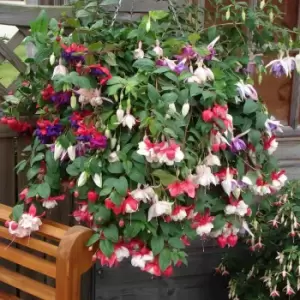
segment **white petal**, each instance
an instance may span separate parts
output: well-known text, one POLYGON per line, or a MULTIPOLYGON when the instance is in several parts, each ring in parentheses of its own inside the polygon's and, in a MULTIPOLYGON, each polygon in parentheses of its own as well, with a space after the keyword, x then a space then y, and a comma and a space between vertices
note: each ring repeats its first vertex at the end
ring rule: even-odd
POLYGON ((59 143, 57 143, 55 144, 54 153, 54 159, 57 160, 59 159, 64 149, 63 148, 59 143))
POLYGON ((74 146, 69 146, 67 150, 69 158, 70 158, 70 160, 74 161, 76 157, 76 147, 74 146))
POLYGON ((99 187, 101 188, 102 186, 102 176, 98 174, 94 174, 93 179, 94 183, 99 187))

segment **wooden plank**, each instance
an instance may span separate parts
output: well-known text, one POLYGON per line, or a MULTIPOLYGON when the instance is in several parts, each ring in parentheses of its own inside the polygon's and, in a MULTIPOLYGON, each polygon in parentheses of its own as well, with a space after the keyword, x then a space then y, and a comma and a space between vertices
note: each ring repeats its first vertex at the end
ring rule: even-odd
POLYGON ((0 299, 3 300, 20 300, 18 297, 4 293, 3 291, 0 291, 0 299))
POLYGON ((1 56, 6 58, 19 72, 23 73, 26 71, 27 67, 25 63, 14 53, 12 49, 10 49, 8 45, 2 41, 0 39, 0 52, 1 56))
POLYGON ((56 257, 57 251, 57 246, 36 239, 32 237, 24 238, 16 238, 11 236, 8 231, 7 228, 0 226, 0 237, 4 238, 5 239, 24 246, 31 249, 39 251, 48 255, 52 257, 56 257))
POLYGON ((1 281, 9 285, 13 286, 30 294, 44 300, 56 300, 55 295, 55 289, 47 286, 47 285, 41 283, 26 277, 15 272, 13 272, 1 266, 0 267, 0 281, 1 281))
POLYGON ((0 243, 0 257, 7 260, 15 263, 22 266, 40 273, 48 276, 54 278, 56 277, 56 265, 48 261, 35 256, 28 253, 15 248, 10 247, 4 244, 0 243))

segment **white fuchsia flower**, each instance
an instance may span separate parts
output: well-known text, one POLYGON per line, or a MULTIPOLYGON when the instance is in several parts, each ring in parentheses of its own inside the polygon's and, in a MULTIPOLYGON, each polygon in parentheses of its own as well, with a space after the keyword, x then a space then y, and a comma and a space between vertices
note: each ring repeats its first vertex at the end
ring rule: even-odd
POLYGON ((19 225, 17 222, 13 221, 7 221, 6 223, 5 221, 5 225, 8 229, 8 232, 12 235, 18 238, 23 238, 29 236, 30 236, 31 232, 29 229, 26 229, 20 226, 19 225))
POLYGON ((128 248, 127 248, 124 246, 116 246, 115 252, 114 252, 116 256, 118 262, 121 262, 124 258, 128 258, 130 256, 130 252, 129 252, 128 248))
POLYGON ((144 58, 144 54, 145 55, 143 50, 142 49, 142 42, 140 41, 138 45, 138 48, 134 50, 134 59, 140 59, 144 58))
POLYGON ((283 59, 283 54, 281 51, 279 58, 271 61, 270 63, 266 65, 266 68, 271 67, 271 71, 274 76, 279 77, 283 76, 284 75, 288 77, 291 76, 292 72, 295 68, 296 67, 295 58, 293 57, 288 56, 284 58, 283 59))
POLYGON ((196 168, 196 173, 193 177, 193 181, 196 185, 197 184, 204 186, 208 186, 211 184, 217 185, 216 179, 212 172, 211 168, 205 165, 198 165, 196 168))
POLYGON ((128 127, 131 131, 133 127, 136 123, 136 120, 134 116, 130 114, 130 113, 128 110, 122 121, 122 126, 124 127, 128 127))
POLYGON ((152 202, 156 202, 158 198, 158 197, 151 186, 145 185, 144 185, 143 189, 142 187, 140 183, 137 188, 129 193, 132 195, 133 199, 134 198, 145 203, 152 201, 152 202))
POLYGON ((194 71, 193 75, 197 77, 200 84, 205 84, 208 79, 208 74, 202 65, 204 64, 202 62, 198 62, 198 66, 196 70, 194 71))
POLYGON ((59 75, 63 75, 63 76, 67 74, 68 73, 68 69, 63 65, 61 59, 59 59, 59 64, 55 67, 53 72, 52 79, 56 76, 59 75))
POLYGON ((45 200, 42 202, 42 206, 46 208, 47 209, 51 209, 55 208, 58 204, 56 200, 45 200))
POLYGON ((265 127, 269 135, 272 136, 273 133, 276 132, 283 132, 282 129, 283 125, 277 120, 273 117, 269 118, 268 118, 265 123, 265 127))
POLYGON ((205 165, 210 167, 213 166, 221 166, 221 164, 220 160, 218 156, 213 154, 209 151, 209 154, 205 157, 204 161, 203 161, 205 165))
POLYGON ((116 151, 114 151, 110 153, 108 159, 109 162, 111 163, 116 162, 120 160, 116 151))
POLYGON ((240 201, 234 205, 230 204, 225 207, 225 211, 224 209, 226 215, 231 215, 235 214, 239 216, 244 217, 248 212, 248 210, 249 206, 242 200, 240 201))
POLYGON ((279 190, 283 187, 288 179, 286 175, 284 170, 283 170, 279 172, 273 172, 271 176, 272 182, 271 184, 273 189, 279 190))
POLYGON ((139 252, 132 255, 132 257, 131 262, 132 266, 137 267, 141 269, 144 269, 147 262, 151 262, 154 260, 154 256, 151 250, 146 253, 142 253, 144 252, 139 253, 139 252))
POLYGON ((196 229, 196 231, 197 235, 202 236, 200 237, 205 236, 209 236, 209 235, 214 227, 213 223, 209 222, 211 223, 209 223, 202 225, 198 226, 196 229))
POLYGON ((158 57, 162 57, 163 55, 163 50, 160 46, 160 44, 159 40, 156 40, 156 45, 153 49, 153 50, 156 54, 158 57))
POLYGON ((245 100, 250 99, 258 101, 258 95, 256 91, 252 85, 248 84, 246 84, 241 80, 240 82, 236 83, 237 89, 237 91, 239 95, 241 100, 245 100))
POLYGON ((164 215, 171 215, 173 203, 166 201, 157 201, 151 206, 148 212, 148 222, 152 220, 154 217, 158 217, 164 215))

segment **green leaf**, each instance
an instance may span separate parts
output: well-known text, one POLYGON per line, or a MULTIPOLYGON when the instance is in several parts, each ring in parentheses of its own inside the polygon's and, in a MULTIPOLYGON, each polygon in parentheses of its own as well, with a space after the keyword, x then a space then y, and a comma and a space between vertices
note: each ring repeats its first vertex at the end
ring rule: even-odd
POLYGON ((104 24, 103 20, 99 20, 95 22, 91 27, 91 29, 98 29, 103 27, 103 22, 104 24))
POLYGON ((171 174, 166 171, 160 169, 153 171, 152 175, 159 178, 161 183, 165 186, 169 186, 168 185, 177 181, 177 177, 171 174))
POLYGON ((168 11, 160 10, 156 10, 154 11, 150 11, 149 14, 150 18, 152 18, 154 20, 160 20, 166 18, 169 14, 169 12, 168 11))
POLYGON ((90 44, 88 48, 88 50, 93 52, 94 51, 98 51, 102 49, 103 45, 104 44, 100 41, 98 41, 98 42, 90 44))
POLYGON ((113 162, 115 163, 110 163, 108 167, 108 171, 113 174, 119 174, 124 172, 124 170, 123 166, 121 162, 113 162))
POLYGON ((138 169, 134 167, 131 172, 132 173, 128 174, 129 178, 133 181, 138 183, 145 184, 146 182, 144 174, 141 173, 138 169))
POLYGON ((163 250, 164 246, 164 238, 161 236, 153 236, 151 240, 151 248, 154 255, 155 257, 158 254, 163 250))
POLYGON ((159 256, 159 265, 162 271, 165 271, 171 264, 171 251, 168 249, 166 248, 162 250, 159 256))
POLYGON ((128 189, 128 184, 127 179, 123 176, 119 178, 116 182, 114 186, 117 192, 122 196, 126 196, 128 189))
POLYGON ((144 156, 140 155, 136 152, 133 152, 131 156, 132 160, 133 160, 139 163, 143 164, 145 163, 145 159, 144 156))
POLYGON ((104 206, 100 206, 97 211, 95 215, 95 221, 106 221, 110 220, 111 215, 111 211, 104 206))
POLYGON ((37 193, 39 194, 41 198, 45 199, 49 197, 51 192, 51 190, 50 185, 46 182, 43 183, 38 185, 37 189, 37 193))
POLYGON ((78 10, 76 13, 76 17, 79 18, 86 18, 90 16, 91 15, 90 12, 86 11, 88 10, 80 9, 82 10, 78 10))
POLYGON ((200 35, 197 33, 193 33, 189 35, 188 38, 189 42, 193 45, 195 45, 197 41, 201 40, 200 39, 200 35))
POLYGON ((118 242, 119 238, 119 234, 118 229, 116 226, 117 225, 112 224, 110 225, 108 226, 110 227, 105 228, 103 231, 105 237, 113 242, 118 242))
POLYGON ((225 216, 220 214, 216 216, 213 222, 214 226, 214 230, 217 230, 223 228, 226 222, 225 218, 223 217, 225 216))
POLYGON ((154 69, 155 65, 154 61, 151 60, 147 58, 142 58, 144 59, 139 59, 134 62, 133 67, 134 67, 140 70, 145 71, 152 71, 154 69))
POLYGON ((260 141, 262 137, 260 131, 256 130, 252 129, 254 130, 251 130, 248 134, 250 140, 253 145, 256 146, 259 142, 260 144, 260 141))
POLYGON ((139 233, 139 232, 145 228, 145 226, 142 222, 138 221, 132 221, 131 223, 127 224, 124 230, 124 236, 128 238, 132 238, 136 237, 139 233))
POLYGON ((169 93, 165 93, 162 97, 163 100, 166 104, 175 103, 178 98, 178 94, 174 93, 175 92, 171 92, 169 93))
POLYGON ((167 72, 163 74, 166 76, 164 77, 166 77, 172 81, 176 83, 179 81, 178 78, 179 77, 175 74, 171 72, 167 72))
POLYGON ((114 53, 110 52, 109 52, 105 55, 104 59, 107 64, 111 66, 117 66, 116 57, 114 53))
POLYGON ((149 84, 148 85, 148 94, 149 98, 152 103, 157 103, 160 98, 160 95, 156 88, 153 85, 149 84))
POLYGON ((99 244, 100 249, 106 257, 110 258, 114 251, 113 243, 110 241, 106 239, 107 240, 101 240, 99 244))
POLYGON ((17 174, 24 170, 26 168, 27 162, 26 160, 23 160, 21 161, 17 164, 15 168, 17 172, 17 174))
POLYGON ((168 241, 169 245, 177 249, 184 249, 185 247, 185 246, 181 240, 179 239, 181 238, 174 237, 172 239, 171 237, 168 241))
POLYGON ((32 157, 31 162, 30 160, 30 164, 32 167, 34 163, 39 161, 43 160, 45 156, 44 153, 38 153, 36 156, 32 157))
POLYGON ((256 115, 256 129, 264 129, 265 127, 265 123, 268 118, 268 117, 265 113, 259 112, 257 112, 256 115))
POLYGON ((33 179, 39 172, 40 168, 38 165, 34 165, 34 166, 30 168, 27 172, 27 180, 29 181, 33 179))
POLYGON ((126 174, 130 174, 131 170, 132 170, 133 164, 131 161, 128 160, 123 162, 123 166, 125 170, 126 174))
POLYGON ((115 191, 113 191, 110 195, 110 200, 111 198, 112 202, 118 206, 122 203, 123 196, 122 198, 121 195, 120 195, 115 191))
POLYGON ((199 85, 195 83, 191 83, 190 86, 190 90, 189 90, 191 98, 192 97, 193 97, 203 93, 203 89, 199 87, 199 85))
POLYGON ((20 204, 19 204, 13 207, 12 212, 13 220, 17 222, 18 222, 24 211, 24 203, 20 204))
POLYGON ((100 192, 100 196, 106 196, 110 194, 112 189, 112 187, 109 187, 107 186, 103 188, 102 189, 100 192))
POLYGON ((87 247, 89 247, 96 243, 98 240, 99 242, 100 237, 99 233, 96 233, 92 235, 86 244, 87 247))
POLYGON ((257 111, 258 107, 258 103, 257 102, 250 99, 248 99, 247 101, 246 99, 243 109, 243 113, 246 114, 250 114, 256 111, 257 111))

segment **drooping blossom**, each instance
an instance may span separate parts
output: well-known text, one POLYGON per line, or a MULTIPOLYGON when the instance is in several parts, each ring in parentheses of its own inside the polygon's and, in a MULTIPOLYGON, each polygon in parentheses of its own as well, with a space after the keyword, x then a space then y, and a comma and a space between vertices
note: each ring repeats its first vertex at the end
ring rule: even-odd
POLYGON ((279 58, 271 61, 271 62, 266 65, 266 68, 270 67, 271 69, 272 74, 277 77, 280 77, 284 75, 287 76, 291 76, 292 72, 295 68, 296 66, 294 57, 286 56, 288 57, 283 58, 283 53, 281 53, 279 58))
POLYGON ((180 75, 183 71, 187 70, 186 61, 185 59, 180 61, 171 60, 167 58, 165 58, 162 60, 157 61, 157 64, 162 66, 166 66, 171 70, 175 72, 176 74, 180 75))
POLYGON ((197 53, 193 48, 194 47, 190 45, 186 45, 181 49, 181 53, 180 54, 175 56, 175 57, 178 61, 182 61, 184 60, 188 61, 192 60, 197 57, 198 54, 197 53))
POLYGON ((137 267, 144 270, 146 263, 151 262, 154 260, 154 256, 151 250, 145 247, 141 247, 143 248, 137 250, 133 250, 131 262, 132 266, 137 267))
POLYGON ((134 198, 130 195, 126 197, 126 198, 122 203, 121 208, 122 206, 122 212, 123 214, 127 213, 130 214, 136 212, 139 208, 139 201, 134 198))
POLYGON ((102 105, 103 101, 103 100, 101 97, 100 90, 98 89, 88 89, 80 88, 79 90, 75 91, 79 96, 78 101, 83 105, 90 104, 94 107, 96 107, 102 105))
POLYGON ((173 210, 170 216, 170 219, 176 222, 178 221, 182 221, 182 220, 186 219, 187 215, 187 207, 182 206, 178 205, 176 205, 173 209, 173 210))
POLYGON ((129 112, 131 111, 127 111, 125 115, 122 120, 122 126, 124 127, 128 127, 131 131, 133 127, 135 124, 136 126, 136 120, 134 116, 129 112))
POLYGON ((51 144, 62 132, 63 128, 61 124, 59 123, 59 119, 55 118, 54 121, 40 119, 36 122, 37 126, 36 131, 35 129, 35 134, 39 139, 41 143, 46 144, 51 144))
POLYGON ((205 210, 207 211, 203 214, 197 213, 195 217, 194 215, 192 226, 192 228, 196 229, 197 236, 198 235, 202 237, 205 236, 209 236, 214 226, 213 223, 214 217, 210 216, 210 214, 209 210, 205 210))
POLYGON ((270 292, 270 297, 276 298, 274 297, 280 297, 280 294, 278 290, 277 291, 277 286, 275 286, 270 292))
POLYGON ((216 37, 207 47, 208 52, 209 50, 209 54, 204 57, 204 59, 209 61, 213 59, 213 58, 216 54, 216 50, 214 48, 215 44, 219 41, 220 37, 219 35, 218 37, 216 37))
POLYGON ((264 150, 266 150, 270 156, 271 155, 277 150, 279 144, 278 143, 276 140, 276 138, 273 134, 271 137, 267 138, 264 142, 264 150))
POLYGON ((65 199, 65 195, 59 195, 61 196, 56 196, 45 198, 47 199, 42 199, 41 202, 42 202, 42 206, 46 208, 47 209, 52 209, 58 205, 57 201, 63 201, 65 199))
POLYGON ((277 120, 273 117, 269 118, 268 118, 265 123, 265 127, 269 135, 271 136, 276 132, 283 132, 282 129, 283 126, 280 121, 277 120))
POLYGON ((141 41, 139 41, 138 46, 138 48, 134 50, 134 59, 140 59, 144 58, 144 52, 142 48, 143 45, 141 41))
POLYGON ((109 79, 110 80, 112 77, 112 76, 110 72, 107 68, 102 66, 103 65, 97 64, 95 65, 90 65, 88 66, 89 74, 97 78, 100 85, 105 85, 109 79))
POLYGON ((50 100, 51 96, 55 93, 55 91, 52 85, 50 84, 48 84, 41 92, 41 93, 43 100, 47 101, 50 100))
POLYGON ((251 187, 252 192, 256 195, 263 196, 269 194, 271 194, 271 191, 270 184, 266 182, 261 178, 259 178, 256 180, 256 184, 252 186, 251 187))
POLYGON ((17 119, 13 117, 3 117, 0 119, 0 123, 9 126, 10 129, 19 133, 27 134, 31 134, 33 130, 32 126, 27 122, 22 121, 17 119))
POLYGON ((91 214, 88 210, 88 206, 87 202, 80 202, 82 203, 78 203, 78 208, 72 212, 74 213, 72 214, 76 221, 81 223, 85 223, 90 225, 93 218, 91 214))
POLYGON ((71 95, 72 97, 72 92, 70 91, 64 91, 66 92, 61 91, 60 92, 56 92, 51 95, 50 98, 51 102, 53 102, 56 106, 65 105, 70 103, 71 95))
POLYGON ((250 130, 248 130, 244 132, 231 139, 230 147, 232 152, 236 152, 245 151, 247 148, 247 146, 244 140, 240 138, 248 134, 250 130))
POLYGON ((109 257, 107 257, 100 249, 96 252, 95 256, 97 260, 98 259, 102 267, 103 266, 107 266, 111 268, 112 267, 117 265, 118 263, 117 256, 115 252, 109 257))
POLYGON ((196 174, 193 175, 193 182, 198 185, 204 186, 208 186, 211 184, 212 184, 216 185, 217 183, 215 178, 210 167, 205 165, 198 165, 196 168, 196 174))
POLYGON ((68 69, 62 64, 62 60, 60 58, 59 60, 59 64, 55 67, 53 72, 52 79, 56 76, 59 75, 63 75, 63 76, 67 74, 68 73, 68 69))
POLYGON ((190 197, 195 199, 197 184, 188 179, 184 181, 177 181, 173 183, 168 185, 168 189, 172 197, 176 197, 185 193, 190 197))
POLYGON ((210 150, 209 149, 209 154, 205 157, 203 162, 204 162, 205 165, 209 167, 214 166, 221 166, 220 158, 216 155, 212 154, 210 150))
POLYGON ((140 184, 139 183, 137 189, 134 190, 130 192, 130 195, 135 199, 141 201, 145 203, 152 202, 156 202, 158 201, 158 197, 157 195, 151 186, 145 185, 143 186, 140 184))
POLYGON ((163 50, 160 46, 160 44, 159 40, 156 40, 156 44, 154 48, 153 49, 153 50, 156 54, 158 57, 162 57, 163 55, 163 50))
POLYGON ((62 50, 63 48, 62 54, 62 58, 67 62, 72 64, 76 64, 80 62, 83 63, 85 62, 84 56, 88 49, 82 45, 79 45, 75 43, 72 43, 72 44, 68 46, 63 44, 61 44, 62 50))
POLYGON ((250 99, 257 101, 258 99, 258 95, 256 91, 252 85, 248 84, 246 84, 241 80, 240 82, 236 83, 237 89, 237 91, 241 100, 245 100, 250 99))
POLYGON ((248 210, 249 206, 243 201, 241 200, 234 203, 227 205, 224 210, 226 215, 232 215, 234 214, 243 217, 248 213, 248 210))
POLYGON ((172 209, 173 203, 166 201, 158 201, 151 205, 150 209, 149 207, 148 216, 148 221, 151 221, 153 218, 158 217, 164 215, 169 215, 172 213, 172 209))
POLYGON ((286 175, 284 170, 277 172, 272 172, 271 176, 272 182, 271 184, 273 189, 278 190, 280 190, 285 184, 288 179, 286 175))

